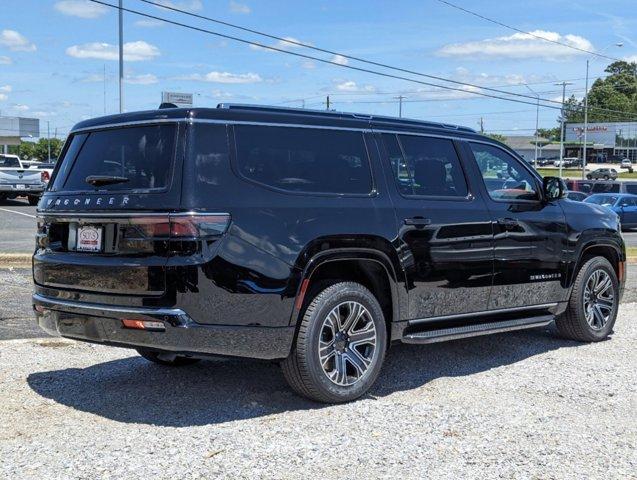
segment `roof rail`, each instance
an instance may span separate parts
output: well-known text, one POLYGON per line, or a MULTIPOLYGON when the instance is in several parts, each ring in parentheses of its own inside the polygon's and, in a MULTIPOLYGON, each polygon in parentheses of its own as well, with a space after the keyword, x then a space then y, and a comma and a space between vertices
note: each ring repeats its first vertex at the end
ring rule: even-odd
POLYGON ((228 103, 219 103, 216 108, 240 110, 271 112, 291 113, 314 116, 333 116, 348 117, 354 119, 360 119, 372 121, 419 126, 427 126, 435 128, 453 129, 453 130, 476 133, 474 129, 467 127, 444 123, 432 122, 425 120, 408 119, 395 117, 383 116, 377 116, 368 114, 334 111, 286 107, 250 104, 228 103))

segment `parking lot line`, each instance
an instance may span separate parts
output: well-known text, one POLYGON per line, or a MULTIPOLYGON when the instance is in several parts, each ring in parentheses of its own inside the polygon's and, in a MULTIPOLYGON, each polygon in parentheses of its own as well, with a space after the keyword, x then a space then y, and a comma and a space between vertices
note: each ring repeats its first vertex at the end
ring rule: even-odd
POLYGON ((36 218, 36 216, 34 215, 29 214, 21 212, 3 208, 0 208, 1 211, 4 211, 17 214, 20 215, 26 216, 32 218, 36 218))

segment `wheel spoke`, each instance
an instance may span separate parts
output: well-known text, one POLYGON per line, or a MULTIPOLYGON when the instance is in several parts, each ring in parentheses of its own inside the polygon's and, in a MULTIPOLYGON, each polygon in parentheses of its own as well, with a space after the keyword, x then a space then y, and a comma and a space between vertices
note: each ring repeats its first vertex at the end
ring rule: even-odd
POLYGON ((606 276, 605 277, 600 283, 597 287, 595 292, 598 296, 604 294, 608 289, 612 287, 612 283, 610 277, 606 276))
POLYGON ((331 379, 336 383, 344 386, 347 382, 347 371, 345 359, 343 355, 336 355, 335 360, 335 368, 331 375, 331 379))
POLYGON ((342 331, 348 332, 356 325, 361 317, 366 311, 364 307, 360 304, 356 302, 348 302, 349 312, 347 317, 342 325, 342 331))
POLYGON ((319 358, 324 368, 330 358, 332 358, 335 354, 334 344, 334 340, 328 342, 321 341, 319 344, 319 358))
POLYGON ((348 349, 348 351, 342 355, 345 360, 353 366, 356 370, 359 378, 363 375, 369 366, 372 360, 364 358, 356 349, 348 349))
POLYGON ((593 308, 593 312, 595 321, 595 325, 599 328, 603 327, 605 323, 605 318, 598 305, 594 305, 593 308))
POLYGON ((349 337, 351 347, 352 346, 356 346, 364 344, 371 344, 375 345, 376 341, 376 331, 373 322, 369 321, 364 328, 351 333, 349 337))

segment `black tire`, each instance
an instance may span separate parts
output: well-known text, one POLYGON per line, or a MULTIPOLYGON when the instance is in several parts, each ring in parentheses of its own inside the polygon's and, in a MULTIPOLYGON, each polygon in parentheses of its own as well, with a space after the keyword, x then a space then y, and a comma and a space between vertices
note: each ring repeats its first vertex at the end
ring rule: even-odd
POLYGON ((38 203, 40 198, 36 196, 28 196, 28 202, 30 206, 37 206, 38 203))
POLYGON ((199 362, 201 359, 180 356, 165 352, 163 352, 145 348, 136 348, 137 352, 145 359, 154 363, 166 366, 184 366, 193 364, 199 362))
POLYGON ((608 175, 604 175, 603 178, 603 179, 607 181, 608 179, 609 181, 609 177, 608 175))
POLYGON ((618 280, 614 269, 607 259, 603 257, 593 257, 586 261, 579 271, 575 280, 567 309, 564 313, 556 319, 556 325, 559 332, 564 338, 584 342, 596 342, 605 340, 612 331, 615 323, 618 309, 618 280), (607 321, 601 328, 595 328, 587 322, 584 304, 584 296, 587 282, 598 269, 604 271, 610 279, 614 302, 607 321))
POLYGON ((586 177, 588 180, 592 180, 592 175, 588 174, 587 173, 586 177))
MULTIPOLYGON (((387 347, 387 329, 382 309, 378 301, 370 291, 360 284, 352 282, 342 282, 330 286, 319 292, 310 302, 303 315, 296 340, 291 353, 282 363, 283 374, 294 391, 312 400, 325 403, 339 403, 351 401, 364 395, 376 381, 382 365, 387 347), (375 345, 368 355, 369 363, 361 375, 352 363, 348 363, 343 359, 341 364, 345 366, 345 370, 352 369, 358 378, 349 385, 340 385, 328 377, 329 373, 325 371, 319 357, 319 341, 323 336, 328 315, 337 307, 350 304, 345 302, 353 302, 364 307, 366 311, 363 318, 366 323, 365 330, 370 330, 373 322, 375 345)), ((345 342, 344 350, 337 355, 352 358, 353 345, 345 342)), ((333 357, 335 372, 336 370, 336 352, 333 357)), ((335 353, 337 348, 334 340, 332 349, 335 353)), ((345 382, 352 378, 346 374, 345 382)), ((347 333, 357 325, 353 324, 347 333)))

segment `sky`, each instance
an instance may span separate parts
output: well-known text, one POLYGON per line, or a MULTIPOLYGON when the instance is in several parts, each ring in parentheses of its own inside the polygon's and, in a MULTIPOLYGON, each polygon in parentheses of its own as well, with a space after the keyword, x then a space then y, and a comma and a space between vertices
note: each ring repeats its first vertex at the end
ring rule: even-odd
MULTIPOLYGON (((194 106, 216 106, 220 101, 324 109, 327 94, 335 110, 386 115, 398 115, 398 95, 404 96, 403 116, 463 125, 478 129, 481 117, 486 132, 532 135, 536 118, 535 106, 474 95, 475 87, 447 84, 462 91, 450 91, 434 86, 352 70, 342 66, 362 67, 433 83, 443 82, 363 64, 340 56, 312 51, 143 3, 139 0, 124 0, 124 6, 147 14, 321 58, 340 65, 335 65, 271 51, 129 13, 124 13, 125 111, 154 109, 160 104, 162 91, 194 93, 194 106)), ((583 96, 586 59, 590 58, 591 79, 601 76, 608 60, 505 28, 452 7, 438 0, 389 1, 373 0, 329 1, 219 0, 153 0, 166 5, 333 51, 422 73, 532 96, 529 87, 543 98, 561 101, 561 88, 553 83, 568 80, 567 95, 583 96)), ((42 133, 46 135, 47 121, 52 134, 63 137, 77 121, 118 111, 117 10, 84 0, 4 0, 0 22, 0 115, 41 118, 42 133)), ((637 60, 637 14, 633 0, 588 1, 536 0, 532 2, 489 0, 449 0, 498 22, 585 50, 599 52, 617 58, 637 60)), ((557 110, 542 108, 539 115, 540 127, 556 127, 557 110)))

